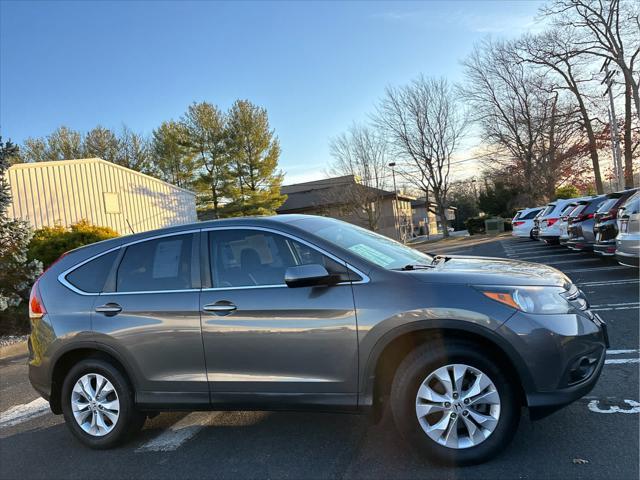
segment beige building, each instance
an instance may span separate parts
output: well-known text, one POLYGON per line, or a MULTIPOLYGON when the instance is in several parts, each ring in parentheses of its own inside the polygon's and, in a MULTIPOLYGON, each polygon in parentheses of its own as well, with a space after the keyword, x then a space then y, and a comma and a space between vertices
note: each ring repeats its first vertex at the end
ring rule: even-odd
MULTIPOLYGON (((434 202, 429 201, 429 210, 427 212, 425 196, 412 201, 412 219, 413 229, 416 235, 433 234, 442 233, 442 224, 440 215, 436 215, 437 207, 434 202)), ((447 227, 451 226, 456 217, 456 207, 448 207, 445 213, 447 227)))
POLYGON ((412 198, 398 193, 397 200, 394 192, 368 187, 356 182, 353 176, 344 176, 285 186, 281 187, 281 192, 287 195, 287 201, 277 210, 277 214, 290 214, 294 213, 320 215, 339 219, 365 228, 372 229, 382 234, 398 240, 406 240, 412 237, 412 211, 411 204, 412 198), (376 228, 371 228, 374 223, 376 228))
POLYGON ((84 219, 95 225, 110 227, 122 234, 149 230, 196 221, 195 193, 189 191, 136 171, 96 158, 72 160, 17 164, 10 167, 7 172, 12 198, 8 211, 9 217, 28 221, 35 228, 58 225, 67 226, 84 219))

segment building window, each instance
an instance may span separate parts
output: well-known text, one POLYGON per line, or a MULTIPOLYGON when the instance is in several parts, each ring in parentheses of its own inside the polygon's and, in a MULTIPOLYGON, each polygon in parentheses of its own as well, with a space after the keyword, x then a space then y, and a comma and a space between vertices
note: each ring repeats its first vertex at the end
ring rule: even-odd
POLYGON ((104 192, 103 197, 104 195, 105 212, 108 214, 117 214, 121 213, 118 193, 110 192, 104 192))

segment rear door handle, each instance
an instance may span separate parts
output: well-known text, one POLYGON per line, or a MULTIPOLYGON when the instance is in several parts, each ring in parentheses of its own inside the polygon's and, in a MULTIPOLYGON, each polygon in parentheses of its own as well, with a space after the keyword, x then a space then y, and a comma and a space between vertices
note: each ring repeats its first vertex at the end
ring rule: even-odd
POLYGON ((115 303, 107 303, 107 304, 100 306, 95 307, 95 311, 99 313, 103 313, 108 316, 112 316, 117 314, 121 312, 122 308, 119 304, 115 303))
POLYGON ((226 302, 217 302, 213 304, 208 304, 203 306, 202 309, 207 312, 220 313, 229 313, 237 309, 236 305, 226 302))

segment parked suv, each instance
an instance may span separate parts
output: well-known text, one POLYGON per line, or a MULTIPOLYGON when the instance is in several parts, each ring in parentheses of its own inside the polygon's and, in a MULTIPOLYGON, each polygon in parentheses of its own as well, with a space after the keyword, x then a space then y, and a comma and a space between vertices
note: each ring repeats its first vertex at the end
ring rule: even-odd
POLYGON ((569 220, 572 215, 575 216, 584 207, 577 201, 572 201, 565 206, 560 213, 559 218, 557 222, 560 235, 558 239, 561 245, 565 245, 569 239, 569 235, 568 230, 569 220))
POLYGON ((526 238, 527 237, 534 239, 532 235, 532 231, 534 227, 534 219, 543 208, 544 207, 536 207, 534 208, 529 208, 518 211, 512 220, 512 235, 518 237, 526 238))
POLYGON ((607 199, 607 195, 601 195, 587 201, 579 214, 570 218, 568 228, 570 237, 566 244, 571 249, 575 251, 591 251, 595 242, 594 226, 595 222, 595 214, 598 209, 607 199))
POLYGON ((639 189, 630 189, 619 192, 612 193, 607 195, 607 199, 595 213, 594 233, 596 242, 593 248, 595 253, 604 256, 614 256, 616 249, 616 237, 618 234, 617 219, 618 209, 639 189))
POLYGON ((147 415, 168 410, 308 409, 379 412, 388 403, 398 428, 410 445, 441 461, 466 464, 484 461, 505 449, 516 431, 522 405, 537 419, 585 395, 594 387, 603 366, 607 344, 606 326, 591 310, 581 290, 561 272, 546 265, 493 258, 430 256, 369 231, 330 218, 286 214, 276 217, 230 219, 181 226, 109 240, 68 252, 38 279, 32 290, 30 302, 29 375, 32 384, 82 443, 95 448, 113 447, 141 427, 147 415))
POLYGON ((573 202, 585 199, 586 198, 576 198, 574 199, 560 199, 549 203, 538 219, 539 221, 539 227, 538 238, 545 241, 547 243, 558 244, 561 233, 558 222, 562 213, 567 205, 573 202))
POLYGON ((640 192, 636 192, 633 196, 632 195, 618 212, 619 228, 619 233, 616 239, 616 250, 615 255, 618 262, 623 265, 638 267, 640 258, 640 192))

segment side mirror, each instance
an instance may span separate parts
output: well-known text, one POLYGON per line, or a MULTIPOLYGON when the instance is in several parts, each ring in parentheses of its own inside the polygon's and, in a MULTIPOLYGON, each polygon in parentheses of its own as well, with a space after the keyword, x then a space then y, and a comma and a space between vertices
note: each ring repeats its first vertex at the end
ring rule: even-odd
POLYGON ((309 264, 290 267, 288 267, 285 273, 285 282, 287 286, 292 288, 324 285, 328 285, 330 280, 330 275, 324 266, 317 264, 309 264))

